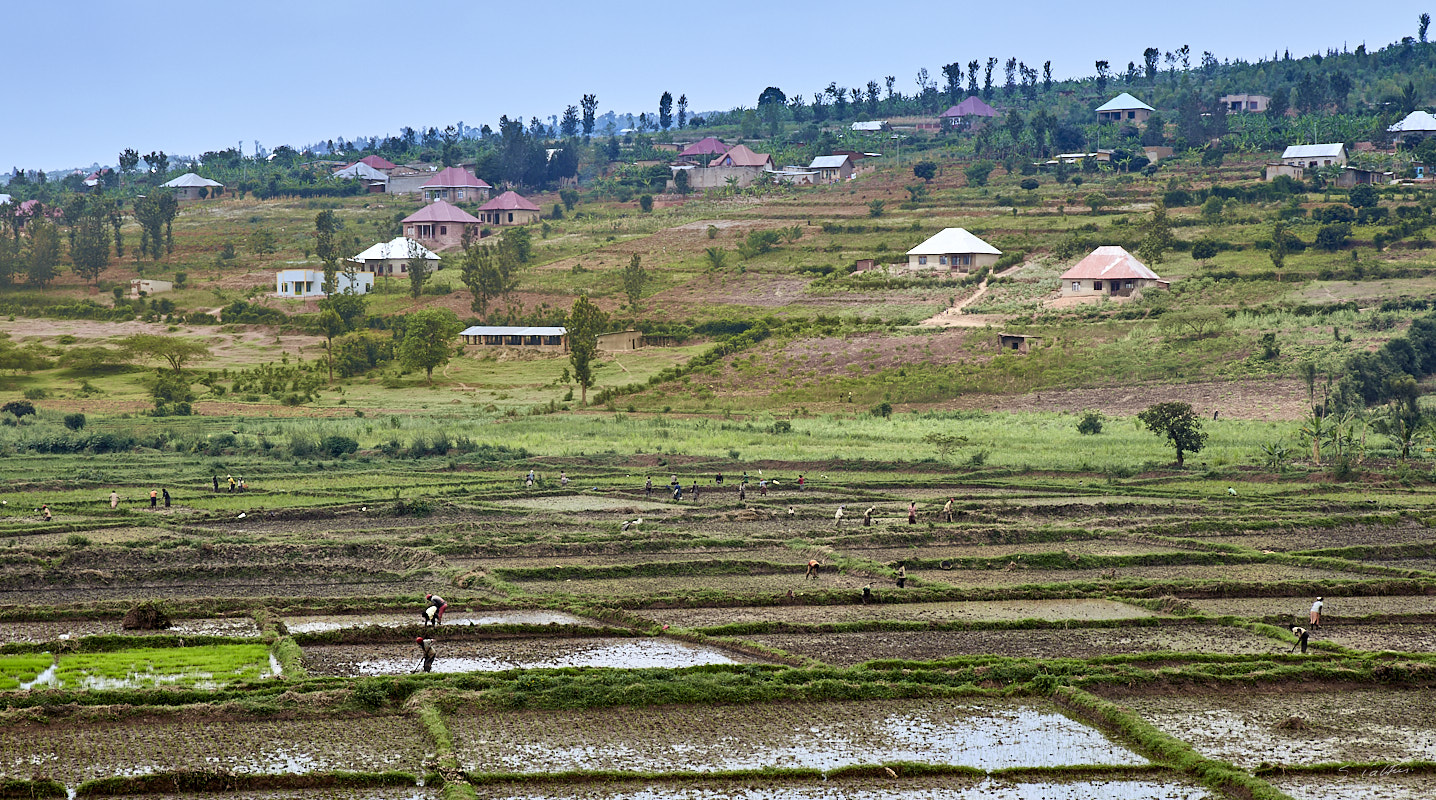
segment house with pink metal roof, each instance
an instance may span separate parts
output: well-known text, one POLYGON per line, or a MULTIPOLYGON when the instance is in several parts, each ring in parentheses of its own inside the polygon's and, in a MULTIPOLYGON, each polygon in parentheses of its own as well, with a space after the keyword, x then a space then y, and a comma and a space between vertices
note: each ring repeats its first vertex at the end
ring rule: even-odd
POLYGON ((426 206, 402 220, 403 236, 418 242, 432 250, 441 250, 461 245, 467 230, 472 237, 477 237, 482 223, 477 217, 443 200, 439 200, 426 206))
POLYGON ((1111 296, 1130 297, 1135 291, 1148 286, 1167 287, 1170 283, 1162 279, 1153 271, 1120 246, 1101 246, 1060 276, 1061 288, 1063 296, 1111 296))
POLYGON ((710 163, 709 167, 750 167, 770 170, 774 170, 772 155, 756 153, 745 145, 740 144, 728 149, 724 154, 713 159, 710 163))
POLYGON ((983 123, 998 116, 996 110, 975 95, 967 98, 943 112, 939 117, 939 123, 944 125, 967 128, 977 124, 983 123))
POLYGON ((678 159, 688 159, 701 162, 710 160, 726 152, 731 148, 715 137, 706 137, 683 148, 678 154, 678 159))
POLYGON ((363 163, 374 169, 386 172, 393 170, 397 165, 378 155, 370 155, 360 159, 359 163, 363 163))
POLYGON ((421 189, 425 202, 433 202, 441 199, 452 203, 461 202, 475 202, 488 199, 493 187, 467 170, 459 167, 449 167, 440 171, 422 185, 421 189))
POLYGON ((542 213, 538 206, 513 191, 507 191, 479 207, 479 217, 485 223, 504 225, 526 224, 539 221, 542 213))

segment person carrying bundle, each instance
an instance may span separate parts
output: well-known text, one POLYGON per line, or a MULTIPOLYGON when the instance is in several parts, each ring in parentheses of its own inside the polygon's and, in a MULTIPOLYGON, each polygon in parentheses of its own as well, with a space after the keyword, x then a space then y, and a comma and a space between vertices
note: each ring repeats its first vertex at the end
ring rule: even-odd
POLYGON ((435 626, 442 623, 442 617, 447 608, 448 604, 442 597, 427 593, 426 598, 428 604, 422 613, 425 626, 435 626))
POLYGON ((421 651, 422 665, 423 672, 428 673, 432 671, 432 666, 437 654, 433 639, 426 639, 422 637, 416 637, 416 642, 421 651))

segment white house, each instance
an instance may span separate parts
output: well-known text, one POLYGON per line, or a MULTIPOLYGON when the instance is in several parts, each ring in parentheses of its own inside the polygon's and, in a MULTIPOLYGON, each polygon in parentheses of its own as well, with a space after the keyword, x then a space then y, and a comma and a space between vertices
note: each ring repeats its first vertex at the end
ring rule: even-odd
POLYGON ((943 270, 963 273, 994 265, 1001 255, 1001 251, 962 228, 946 228, 907 252, 909 270, 943 270))
POLYGON ((889 124, 885 121, 877 120, 871 121, 863 121, 855 122, 851 124, 850 130, 854 132, 873 133, 882 132, 889 129, 889 124))
POLYGON ((162 184, 163 188, 174 189, 176 200, 197 200, 207 196, 214 196, 220 194, 223 188, 223 184, 200 176, 190 172, 162 184))
POLYGON ((1344 143, 1324 143, 1308 145, 1293 145, 1286 148, 1281 157, 1281 164, 1307 168, 1314 168, 1332 166, 1345 166, 1348 161, 1344 143))
POLYGON ((1400 121, 1388 127, 1387 131, 1403 137, 1422 137, 1436 135, 1436 117, 1429 112, 1422 110, 1412 112, 1400 121))
POLYGON ((1156 109, 1139 100, 1128 93, 1124 92, 1095 109, 1099 122, 1117 122, 1144 123, 1156 109))
POLYGON ((440 269, 440 257, 417 241, 401 236, 390 241, 377 243, 369 248, 348 260, 356 263, 362 272, 380 275, 408 275, 411 260, 417 258, 423 259, 429 272, 440 269))
MULTIPOLYGON (((282 297, 310 298, 327 296, 323 290, 324 274, 322 270, 288 269, 276 273, 277 294, 282 297)), ((352 278, 343 272, 338 272, 335 279, 336 287, 339 293, 366 294, 372 289, 374 277, 371 273, 355 273, 352 278)))
POLYGON ((845 154, 814 157, 807 170, 819 172, 819 181, 827 183, 834 183, 852 178, 855 170, 852 158, 845 154))

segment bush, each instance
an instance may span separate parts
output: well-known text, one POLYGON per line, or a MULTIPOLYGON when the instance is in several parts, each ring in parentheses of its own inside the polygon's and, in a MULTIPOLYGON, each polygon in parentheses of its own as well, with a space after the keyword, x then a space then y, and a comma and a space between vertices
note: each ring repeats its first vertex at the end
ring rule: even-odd
POLYGON ((161 630, 171 627, 171 622, 164 607, 156 601, 144 601, 129 610, 122 619, 122 628, 126 630, 161 630))
POLYGON ((1351 227, 1349 223, 1342 222, 1324 225, 1319 229, 1316 238, 1317 246, 1328 251, 1336 251, 1345 246, 1351 232, 1351 227))
POLYGON ((1100 412, 1088 410, 1084 412, 1077 425, 1077 431, 1083 435, 1095 435, 1100 433, 1103 429, 1104 417, 1100 412))
POLYGON ((319 449, 323 452, 333 457, 354 453, 359 448, 356 439, 340 435, 327 435, 320 440, 319 449))
POLYGON ((646 194, 639 197, 639 204, 641 209, 644 213, 648 213, 652 211, 654 201, 652 195, 646 194))
POLYGON ((33 404, 27 401, 21 400, 6 402, 0 409, 0 413, 8 413, 17 418, 35 414, 36 410, 33 404))
POLYGON ((27 400, 43 400, 49 398, 49 392, 43 388, 32 388, 24 390, 23 395, 27 400))
POLYGON ((893 410, 891 403, 885 401, 875 406, 870 409, 870 414, 875 417, 890 418, 893 410))
POLYGON ((84 428, 86 424, 86 415, 78 412, 65 415, 63 419, 65 427, 73 431, 78 431, 84 428))

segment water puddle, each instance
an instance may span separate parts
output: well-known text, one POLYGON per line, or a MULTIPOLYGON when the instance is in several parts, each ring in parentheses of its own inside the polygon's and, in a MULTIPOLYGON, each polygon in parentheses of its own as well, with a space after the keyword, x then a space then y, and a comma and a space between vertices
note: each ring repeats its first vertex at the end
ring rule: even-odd
POLYGON ((1047 707, 993 701, 901 700, 882 703, 798 703, 745 706, 689 706, 595 711, 499 712, 450 720, 460 758, 466 769, 488 772, 530 772, 576 770, 712 771, 792 767, 828 769, 851 765, 898 761, 969 766, 989 770, 1016 766, 1145 765, 1145 758, 1047 707))
POLYGON ((253 620, 247 617, 232 618, 183 619, 173 620, 171 628, 160 630, 124 630, 119 619, 93 620, 71 620, 8 622, 0 623, 0 641, 39 643, 96 635, 129 635, 133 636, 162 635, 192 636, 197 635, 244 638, 261 636, 253 620))
POLYGON ((1269 779, 1271 784, 1296 800, 1350 800, 1355 797, 1364 800, 1428 800, 1432 793, 1432 779, 1429 773, 1412 774, 1398 765, 1391 767, 1360 771, 1356 774, 1328 776, 1293 776, 1269 779))
POLYGON ((50 666, 36 676, 36 678, 28 682, 20 682, 19 687, 20 690, 28 690, 37 687, 52 687, 56 685, 55 673, 58 665, 53 662, 50 666))
POLYGON ((636 613, 648 619, 677 626, 697 628, 737 623, 760 622, 782 622, 798 624, 819 624, 866 620, 963 621, 1000 621, 1038 619, 1051 621, 1128 619, 1161 616, 1143 608, 1109 600, 1091 599, 1060 599, 1056 600, 1011 600, 926 603, 895 603, 807 606, 777 606, 734 608, 704 608, 645 610, 636 613))
MULTIPOLYGON (((598 626, 595 621, 562 612, 525 610, 486 612, 456 612, 452 610, 445 615, 444 623, 439 629, 458 626, 503 625, 579 625, 598 626)), ((313 633, 374 626, 383 627, 406 627, 422 624, 417 610, 411 614, 325 615, 287 617, 284 622, 290 633, 313 633)))
MULTIPOLYGON (((436 634, 439 656, 433 664, 433 672, 458 673, 568 667, 656 668, 678 668, 711 664, 749 663, 753 660, 714 648, 667 639, 584 638, 505 640, 473 642, 445 642, 436 634)), ((411 643, 406 645, 313 646, 305 648, 305 665, 310 674, 357 676, 407 674, 419 671, 421 664, 417 647, 411 643)))

